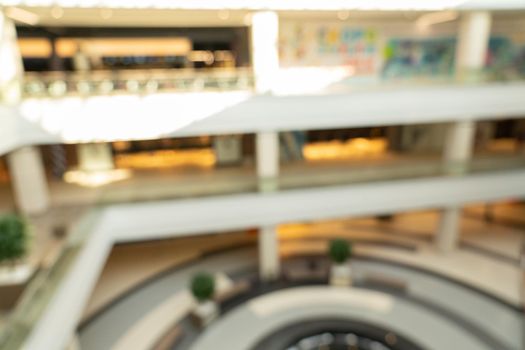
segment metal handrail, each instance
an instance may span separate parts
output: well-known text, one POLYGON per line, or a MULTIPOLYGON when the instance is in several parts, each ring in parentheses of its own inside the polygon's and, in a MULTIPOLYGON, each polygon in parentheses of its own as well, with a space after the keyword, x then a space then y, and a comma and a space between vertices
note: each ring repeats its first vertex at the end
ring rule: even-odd
POLYGON ((58 257, 53 264, 39 268, 35 275, 24 290, 20 299, 12 313, 9 315, 7 321, 0 330, 0 350, 20 349, 36 323, 43 313, 46 307, 53 297, 55 292, 63 278, 66 274, 92 231, 93 226, 97 223, 100 212, 98 209, 92 209, 90 212, 83 216, 70 234, 68 241, 62 249, 58 257))
POLYGON ((251 68, 216 68, 203 70, 187 69, 159 69, 137 70, 101 70, 85 72, 51 72, 39 73, 29 72, 24 75, 24 86, 23 90, 26 97, 59 97, 71 94, 92 95, 128 92, 133 93, 152 92, 170 90, 186 91, 215 90, 250 90, 253 85, 253 74, 251 68))

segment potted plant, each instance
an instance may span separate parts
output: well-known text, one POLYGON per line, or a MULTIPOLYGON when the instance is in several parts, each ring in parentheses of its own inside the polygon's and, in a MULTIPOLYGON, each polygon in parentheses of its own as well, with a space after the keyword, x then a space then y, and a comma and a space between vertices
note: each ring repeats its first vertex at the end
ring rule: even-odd
POLYGON ((351 254, 351 246, 347 240, 341 239, 335 239, 330 242, 329 249, 329 253, 330 257, 333 262, 330 273, 330 284, 336 286, 347 286, 351 285, 351 268, 347 261, 351 254))
POLYGON ((0 218, 0 264, 8 262, 12 263, 16 260, 24 256, 27 252, 29 237, 27 226, 23 219, 17 215, 11 214, 0 218))
POLYGON ((194 276, 191 282, 191 291, 198 303, 194 311, 194 315, 197 319, 201 326, 205 326, 212 322, 218 315, 218 308, 216 304, 212 299, 215 292, 215 280, 213 276, 207 273, 199 273, 194 276))

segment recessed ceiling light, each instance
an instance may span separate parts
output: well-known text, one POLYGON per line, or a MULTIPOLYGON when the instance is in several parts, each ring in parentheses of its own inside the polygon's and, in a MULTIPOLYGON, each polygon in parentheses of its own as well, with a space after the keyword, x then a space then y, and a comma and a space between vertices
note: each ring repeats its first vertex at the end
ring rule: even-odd
POLYGON ((219 10, 217 16, 218 14, 219 19, 223 20, 227 20, 230 16, 230 14, 228 10, 219 10))
POLYGON ((251 25, 252 16, 251 13, 248 13, 244 15, 243 20, 244 25, 249 26, 251 25))
POLYGON ((339 20, 347 20, 350 16, 350 12, 346 10, 342 10, 337 12, 337 16, 339 20))
POLYGON ((51 16, 56 19, 60 19, 63 16, 64 12, 63 8, 59 6, 54 6, 51 10, 51 16))
POLYGON ((100 16, 104 19, 110 19, 113 15, 113 10, 109 8, 102 8, 100 11, 100 16))

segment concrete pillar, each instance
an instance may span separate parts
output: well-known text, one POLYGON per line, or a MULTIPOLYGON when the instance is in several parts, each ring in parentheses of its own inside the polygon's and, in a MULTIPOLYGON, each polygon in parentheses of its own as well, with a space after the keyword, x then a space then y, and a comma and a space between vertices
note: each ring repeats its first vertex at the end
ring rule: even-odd
POLYGON ((490 142, 494 137, 496 129, 494 121, 478 121, 476 128, 476 135, 475 140, 474 149, 486 150, 490 142))
MULTIPOLYGON (((490 12, 479 11, 477 12, 467 12, 462 15, 458 36, 458 42, 456 52, 456 75, 459 81, 476 81, 481 79, 481 74, 484 67, 490 37, 491 17, 490 12)), ((444 159, 446 171, 452 174, 462 174, 468 170, 468 162, 472 156, 475 133, 475 120, 465 120, 449 124, 445 138, 444 159)), ((459 235, 461 212, 461 208, 455 207, 443 209, 440 225, 437 233, 436 242, 438 249, 443 252, 447 252, 456 248, 459 235)))
POLYGON ((269 93, 272 89, 272 85, 275 80, 278 73, 279 66, 278 43, 278 30, 279 22, 277 13, 270 11, 254 12, 251 17, 251 36, 252 58, 252 65, 255 77, 255 89, 257 93, 269 93))
POLYGON ((101 171, 110 170, 114 168, 113 154, 112 153, 111 144, 107 143, 98 143, 94 144, 81 144, 77 145, 77 151, 79 167, 79 170, 88 171, 101 171))
POLYGON ((261 280, 266 281, 277 279, 280 274, 279 244, 275 226, 269 226, 267 227, 263 227, 259 229, 258 239, 259 243, 258 245, 259 249, 259 271, 261 280))
MULTIPOLYGON (((460 175, 466 172, 469 166, 468 162, 471 158, 475 131, 475 121, 460 121, 449 125, 445 139, 445 145, 443 158, 446 172, 450 174, 460 175)), ((439 228, 437 234, 436 241, 438 249, 443 252, 447 252, 453 250, 457 245, 459 233, 459 224, 461 213, 461 208, 453 207, 444 209, 441 215, 439 228)))
POLYGON ((399 139, 400 147, 403 150, 415 154, 420 153, 427 154, 433 152, 440 152, 443 148, 446 130, 444 126, 440 124, 433 125, 432 123, 427 125, 411 125, 401 126, 401 131, 399 139))
POLYGON ((277 132, 261 132, 256 135, 256 167, 259 185, 259 190, 262 192, 269 192, 277 190, 278 186, 279 160, 279 136, 277 132))
POLYGON ((242 135, 219 135, 214 137, 213 138, 213 147, 216 159, 217 165, 225 165, 238 164, 242 162, 242 135))
POLYGON ((443 210, 439 226, 436 240, 436 244, 440 252, 449 252, 455 249, 457 245, 459 234, 459 228, 461 216, 461 209, 457 207, 451 207, 443 210))
POLYGON ((13 105, 18 103, 21 98, 23 75, 23 65, 17 42, 16 29, 14 23, 10 18, 6 17, 4 13, 0 10, 0 98, 0 102, 3 104, 13 105))
POLYGON ((485 65, 488 46, 490 37, 491 23, 491 13, 484 11, 478 11, 476 12, 467 12, 462 15, 459 29, 457 46, 456 51, 456 74, 459 80, 473 81, 480 79, 480 74, 485 65))
POLYGON ((37 147, 31 146, 27 146, 12 152, 7 157, 14 191, 15 200, 18 209, 25 214, 39 214, 47 210, 50 204, 50 199, 46 177, 40 151, 37 147))
POLYGON ((463 121, 455 122, 449 125, 445 137, 444 151, 443 158, 448 172, 453 173, 464 173, 468 168, 468 161, 471 159, 473 150, 476 124, 474 120, 465 120, 463 121))

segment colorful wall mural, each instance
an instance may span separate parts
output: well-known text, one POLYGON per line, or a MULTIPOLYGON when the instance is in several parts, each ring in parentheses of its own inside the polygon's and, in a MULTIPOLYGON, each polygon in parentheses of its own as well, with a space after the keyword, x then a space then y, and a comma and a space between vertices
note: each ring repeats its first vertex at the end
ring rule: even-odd
MULTIPOLYGON (((281 67, 352 67, 356 76, 376 76, 385 79, 392 79, 422 77, 448 77, 454 75, 455 55, 457 39, 453 36, 418 38, 386 33, 379 28, 369 27, 355 27, 339 23, 306 22, 286 22, 281 25, 279 44, 281 67)), ((506 78, 518 75, 525 76, 525 39, 518 41, 507 35, 494 35, 490 40, 486 61, 486 72, 499 78, 506 78)))
POLYGON ((294 66, 353 66, 356 75, 366 75, 375 74, 377 67, 377 31, 371 28, 356 28, 340 25, 319 25, 303 26, 299 24, 289 26, 281 31, 280 49, 281 65, 285 67, 294 66))
POLYGON ((383 50, 383 63, 382 74, 384 78, 412 77, 417 76, 447 76, 452 74, 454 66, 455 46, 456 40, 452 38, 408 39, 403 39, 396 38, 388 40, 383 50))
POLYGON ((518 42, 513 42, 510 38, 502 36, 492 37, 489 42, 489 50, 488 50, 486 66, 489 74, 496 78, 506 78, 514 76, 525 76, 525 44, 518 42))

